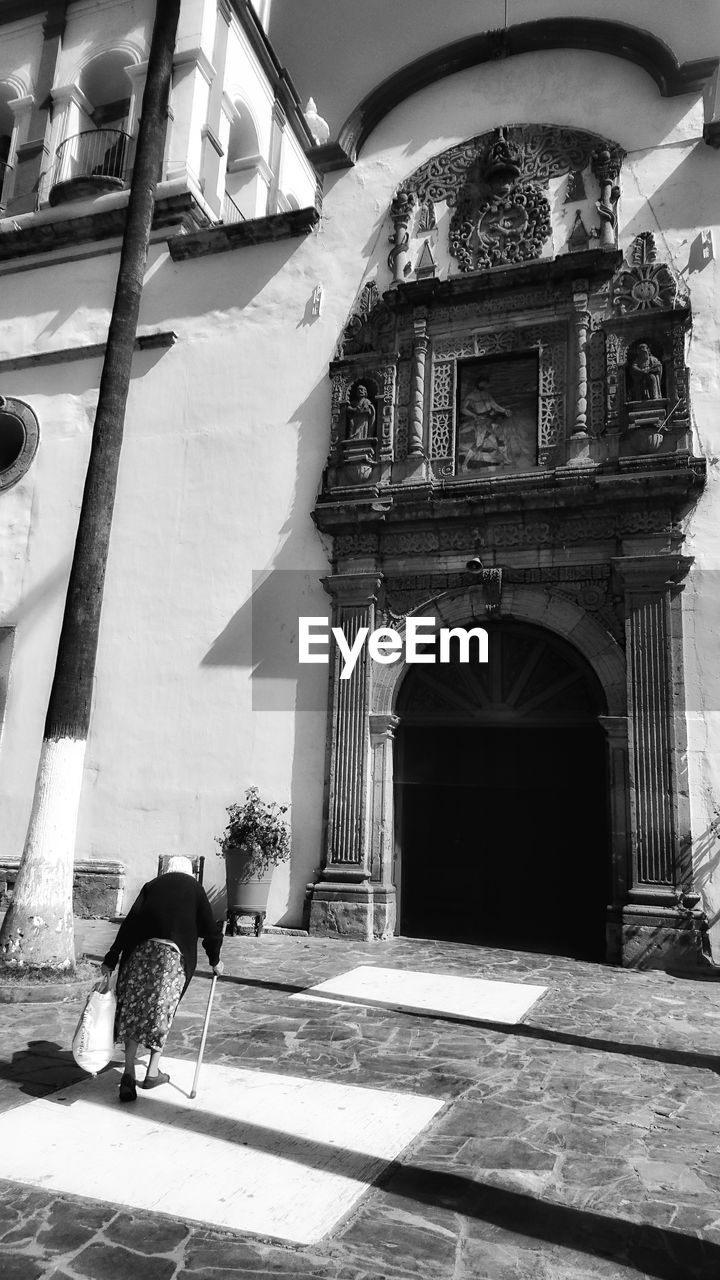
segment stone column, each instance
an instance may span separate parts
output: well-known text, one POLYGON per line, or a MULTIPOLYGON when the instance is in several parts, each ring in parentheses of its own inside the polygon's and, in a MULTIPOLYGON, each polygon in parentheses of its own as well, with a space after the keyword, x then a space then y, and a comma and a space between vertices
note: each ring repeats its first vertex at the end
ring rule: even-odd
POLYGON ((698 896, 692 894, 692 870, 686 855, 690 839, 687 788, 683 772, 684 738, 680 585, 693 559, 672 553, 622 556, 613 562, 624 589, 627 644, 629 781, 631 837, 626 904, 621 913, 622 962, 643 967, 692 966, 707 963, 700 955, 700 912, 696 911, 698 896))
POLYGON ((590 461, 590 439, 588 431, 588 370, 587 349, 588 333, 591 321, 588 303, 587 282, 582 280, 573 296, 575 316, 575 354, 576 376, 575 419, 569 443, 568 462, 578 465, 590 461))
POLYGON ((393 274, 391 289, 404 282, 408 265, 409 227, 416 203, 415 192, 400 190, 393 199, 390 210, 393 227, 390 242, 393 246, 388 257, 388 264, 393 274))
POLYGON ((173 59, 173 76, 165 151, 164 178, 194 185, 199 195, 204 142, 203 130, 207 117, 210 88, 215 78, 215 70, 205 49, 198 47, 178 48, 173 59))
POLYGON ((424 412, 426 359, 429 343, 427 331, 427 316, 425 312, 416 312, 414 318, 414 339, 410 397, 410 412, 408 430, 408 458, 421 458, 425 456, 424 443, 424 412))
POLYGON ((203 149, 201 172, 201 187, 208 203, 215 213, 222 217, 224 198, 224 167, 222 160, 226 153, 228 131, 224 109, 224 95, 223 88, 232 11, 228 0, 218 0, 217 17, 212 60, 215 71, 215 75, 210 86, 207 120, 202 129, 203 149))
MULTIPOLYGON (((331 658, 328 768, 329 776, 327 839, 321 880, 313 889, 309 927, 313 933, 369 939, 376 935, 374 920, 374 886, 370 884, 371 874, 369 831, 370 755, 369 718, 371 674, 367 648, 364 644, 349 679, 340 678, 344 663, 338 648, 334 646, 331 658)), ((332 576, 323 582, 333 599, 332 625, 341 628, 349 645, 353 643, 361 627, 375 628, 375 604, 382 579, 374 572, 332 576)))
POLYGON ((147 60, 127 67, 126 72, 131 87, 129 108, 126 126, 127 131, 132 137, 136 137, 139 128, 140 116, 146 81, 148 64, 147 60))
POLYGON ((267 215, 276 214, 279 210, 278 204, 280 175, 284 134, 287 121, 286 112, 277 97, 273 103, 272 113, 268 163, 272 176, 268 192, 267 215))
POLYGON ((51 92, 55 77, 66 21, 67 0, 50 0, 43 28, 43 47, 34 84, 34 104, 27 126, 27 135, 17 144, 15 156, 15 176, 12 214, 31 212, 37 208, 41 181, 51 162, 49 144, 51 92))
POLYGON ((592 156, 592 171, 600 183, 601 195, 596 205, 601 219, 599 234, 599 243, 601 248, 615 248, 617 243, 617 206, 620 194, 618 182, 623 155, 618 151, 604 146, 598 148, 592 156))
POLYGON ((16 187, 18 152, 27 139, 35 104, 33 95, 28 95, 8 101, 7 105, 13 116, 13 130, 7 168, 4 174, 0 173, 1 184, 0 197, 0 209, 5 211, 8 205, 12 203, 12 212, 14 208, 13 199, 16 187))
POLYGON ((576 353, 577 380, 575 418, 573 437, 587 437, 587 394, 588 384, 587 361, 587 339, 591 318, 588 309, 588 295, 586 290, 574 293, 573 300, 575 311, 576 353))

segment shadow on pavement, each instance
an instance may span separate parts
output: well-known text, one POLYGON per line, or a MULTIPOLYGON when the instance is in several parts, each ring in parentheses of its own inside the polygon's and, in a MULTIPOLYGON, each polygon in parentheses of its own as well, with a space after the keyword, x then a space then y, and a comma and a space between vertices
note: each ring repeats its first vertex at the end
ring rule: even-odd
MULTIPOLYGON (((458 1173, 395 1161, 385 1167, 375 1182, 384 1194, 483 1222, 510 1233, 600 1258, 611 1258, 624 1267, 631 1267, 652 1280, 716 1280, 720 1274, 720 1245, 672 1230, 560 1204, 513 1189, 489 1185, 458 1173)), ((286 1148, 282 1148, 283 1131, 213 1113, 181 1108, 145 1096, 137 1103, 143 1117, 168 1125, 170 1107, 173 1125, 200 1134, 217 1135, 217 1119, 222 1120, 222 1139, 314 1168, 332 1167, 335 1174, 364 1181, 363 1170, 367 1170, 368 1157, 352 1150, 289 1134, 286 1148)))
MULTIPOLYGON (((720 1074, 720 1056, 701 1052, 598 1038, 536 1025, 529 1022, 513 1024, 420 1010, 402 1010, 396 1006, 370 1002, 362 998, 350 996, 329 996, 323 999, 323 993, 314 993, 307 984, 299 986, 284 983, 222 975, 218 985, 229 983, 291 994, 312 993, 313 997, 306 1010, 308 1016, 314 1004, 317 1010, 323 1005, 333 1008, 354 1005, 374 1011, 447 1022, 488 1030, 506 1035, 532 1039, 667 1064, 707 1070, 720 1074)), ((195 977, 208 978, 213 975, 201 973, 195 977)))
POLYGON ((42 1097, 89 1078, 88 1073, 77 1066, 70 1051, 51 1041, 39 1039, 28 1042, 27 1048, 15 1052, 10 1062, 0 1062, 0 1079, 21 1085, 20 1092, 34 1098, 42 1097))

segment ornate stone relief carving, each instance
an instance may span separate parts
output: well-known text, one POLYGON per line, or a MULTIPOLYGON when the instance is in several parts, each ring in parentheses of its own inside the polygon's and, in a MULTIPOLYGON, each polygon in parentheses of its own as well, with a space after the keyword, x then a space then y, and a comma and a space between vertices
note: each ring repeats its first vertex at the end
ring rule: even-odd
MULTIPOLYGON (((543 184, 555 177, 560 177, 572 171, 582 171, 588 167, 594 151, 607 142, 598 135, 551 125, 526 125, 505 128, 502 132, 508 147, 517 148, 520 157, 515 161, 523 179, 543 184)), ((472 166, 498 141, 498 131, 492 131, 475 137, 432 158, 420 167, 402 184, 402 188, 414 191, 419 201, 445 202, 454 207, 472 166)))
POLYGON ((620 170, 624 153, 620 148, 603 143, 592 155, 592 169, 601 186, 601 196, 596 205, 601 221, 599 236, 601 246, 612 247, 616 244, 617 222, 617 206, 620 194, 619 180, 620 170))
POLYGON ((649 232, 643 232, 635 238, 628 255, 628 261, 613 278, 612 305, 617 312, 624 315, 651 311, 672 309, 688 305, 688 297, 686 288, 680 277, 667 264, 657 261, 657 251, 653 234, 649 232))
POLYGON ((523 174, 523 155, 519 144, 505 137, 502 128, 487 148, 480 153, 469 169, 461 191, 457 194, 455 211, 450 225, 449 242, 450 253, 457 259, 461 270, 468 271, 517 262, 538 257, 551 232, 549 201, 540 186, 523 174))
POLYGON ((685 362, 685 335, 690 319, 688 294, 684 282, 671 266, 658 260, 653 233, 645 232, 636 237, 623 264, 614 275, 611 288, 611 314, 605 322, 607 355, 606 364, 607 421, 609 430, 620 434, 620 450, 638 454, 658 452, 665 453, 687 448, 690 422, 687 388, 688 374, 685 362))
POLYGON ((401 188, 394 197, 391 206, 391 215, 393 230, 390 236, 392 247, 388 257, 388 265, 393 275, 392 284, 402 283, 406 275, 411 268, 408 260, 409 236, 409 229, 416 205, 416 195, 411 189, 401 188))
POLYGON ((393 329, 393 318, 381 297, 375 279, 370 279, 364 285, 357 299, 337 346, 335 357, 339 361, 349 355, 360 354, 382 350, 392 341, 393 329))
POLYGON ((552 322, 455 336, 439 340, 434 344, 430 409, 429 455, 431 459, 454 459, 456 431, 457 373, 458 360, 523 351, 538 351, 537 457, 534 465, 547 466, 560 456, 559 452, 564 444, 566 411, 565 406, 565 379, 567 352, 567 333, 565 324, 552 322))
MULTIPOLYGON (((420 234, 429 227, 428 219, 437 202, 445 202, 453 212, 449 230, 449 250, 463 272, 539 258, 552 231, 547 186, 552 179, 571 174, 565 199, 580 202, 586 199, 583 171, 592 168, 602 192, 597 206, 600 217, 600 231, 593 231, 603 245, 614 245, 619 172, 624 152, 615 144, 588 132, 547 125, 506 127, 478 136, 431 159, 401 184, 391 208, 393 248, 390 259, 396 285, 408 274, 407 250, 415 207, 420 208, 414 233, 420 234)), ((576 236, 571 248, 578 248, 576 236)))
POLYGON ((545 520, 488 521, 482 525, 467 523, 460 526, 439 524, 434 528, 399 530, 390 527, 372 532, 339 533, 335 540, 336 555, 341 558, 372 555, 399 556, 454 552, 465 553, 469 549, 522 549, 527 547, 561 545, 591 541, 612 541, 621 537, 658 533, 671 534, 675 529, 673 513, 670 507, 661 506, 648 510, 631 509, 571 517, 559 512, 545 520))

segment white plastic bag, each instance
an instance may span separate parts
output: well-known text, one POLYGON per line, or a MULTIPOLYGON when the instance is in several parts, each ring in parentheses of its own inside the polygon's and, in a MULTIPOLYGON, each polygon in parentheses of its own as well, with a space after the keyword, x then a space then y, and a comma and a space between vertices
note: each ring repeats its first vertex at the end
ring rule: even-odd
POLYGON ((106 976, 91 991, 81 1015, 72 1042, 72 1051, 75 1062, 84 1070, 94 1075, 108 1065, 114 1053, 114 1026, 116 1006, 116 997, 106 976))

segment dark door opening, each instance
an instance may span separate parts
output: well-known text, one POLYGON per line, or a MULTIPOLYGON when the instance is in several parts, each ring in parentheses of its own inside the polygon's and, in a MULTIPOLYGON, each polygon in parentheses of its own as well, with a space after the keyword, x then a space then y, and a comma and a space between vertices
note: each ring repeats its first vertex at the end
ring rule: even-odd
POLYGON ((570 649, 535 629, 505 624, 490 635, 488 667, 418 668, 407 677, 399 710, 403 710, 396 751, 396 807, 400 853, 400 932, 407 936, 437 938, 570 955, 593 960, 605 959, 605 916, 610 894, 605 743, 594 703, 598 692, 570 649))

